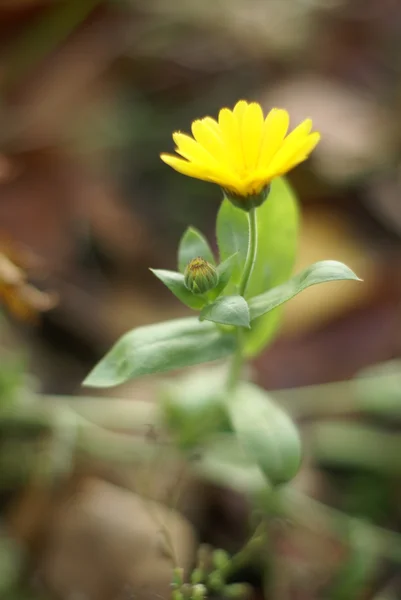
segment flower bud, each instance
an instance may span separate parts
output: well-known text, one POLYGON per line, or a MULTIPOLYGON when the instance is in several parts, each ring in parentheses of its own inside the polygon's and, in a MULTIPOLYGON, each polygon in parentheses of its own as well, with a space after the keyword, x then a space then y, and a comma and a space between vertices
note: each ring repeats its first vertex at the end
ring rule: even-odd
POLYGON ((208 587, 212 590, 216 592, 220 592, 223 588, 224 586, 224 582, 223 578, 219 572, 217 571, 213 571, 209 576, 207 582, 208 587))
POLYGON ((192 571, 191 578, 191 583, 195 585, 200 583, 204 580, 205 576, 204 570, 200 568, 196 568, 192 571))
POLYGON ((184 278, 185 286, 194 294, 203 294, 216 287, 219 279, 218 274, 214 266, 202 258, 198 257, 190 261, 184 271, 184 278))
POLYGON ((203 600, 205 599, 207 595, 207 591, 206 587, 202 584, 197 584, 192 587, 192 593, 191 600, 203 600))
POLYGON ((228 553, 224 550, 220 549, 218 549, 213 552, 213 564, 216 569, 219 570, 225 569, 228 565, 230 561, 230 557, 228 553))
POLYGON ((175 590, 176 589, 181 587, 183 583, 184 573, 183 569, 178 567, 173 570, 172 586, 175 590))

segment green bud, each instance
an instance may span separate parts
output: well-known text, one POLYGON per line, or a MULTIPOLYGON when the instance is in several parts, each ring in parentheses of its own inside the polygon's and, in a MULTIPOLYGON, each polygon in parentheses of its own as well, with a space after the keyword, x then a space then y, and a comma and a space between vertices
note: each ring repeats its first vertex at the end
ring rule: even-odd
POLYGON ((175 568, 173 571, 172 583, 172 587, 175 588, 179 588, 182 586, 183 582, 184 572, 182 568, 175 568))
POLYGON ((236 583, 225 586, 223 590, 223 596, 229 599, 233 599, 234 600, 238 599, 243 599, 248 597, 250 593, 250 586, 246 584, 236 583))
POLYGON ((220 549, 218 549, 213 552, 213 564, 216 569, 221 570, 225 569, 228 565, 230 561, 230 557, 228 553, 224 550, 220 549))
POLYGON ((222 576, 221 575, 218 571, 213 571, 209 576, 207 580, 207 584, 210 589, 214 591, 219 592, 223 589, 224 585, 224 581, 222 576))
POLYGON ((204 580, 205 576, 204 570, 200 568, 196 568, 192 571, 191 578, 191 583, 193 584, 197 584, 201 583, 204 580))
POLYGON ((184 282, 186 287, 194 294, 203 294, 216 287, 218 283, 219 279, 217 271, 213 265, 202 258, 198 257, 190 261, 184 271, 184 282))
POLYGON ((207 591, 206 587, 202 584, 197 584, 193 586, 191 600, 203 600, 205 599, 207 595, 207 591))
POLYGON ((172 600, 185 600, 184 597, 184 596, 180 590, 173 590, 172 594, 171 595, 172 600))

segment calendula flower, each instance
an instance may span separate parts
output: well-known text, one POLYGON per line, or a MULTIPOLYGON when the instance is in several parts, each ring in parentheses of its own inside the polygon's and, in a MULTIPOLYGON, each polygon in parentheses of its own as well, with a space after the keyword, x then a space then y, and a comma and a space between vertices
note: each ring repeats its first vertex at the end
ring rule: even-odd
POLYGON ((270 183, 275 177, 283 175, 307 158, 319 141, 321 135, 317 132, 312 132, 312 119, 306 119, 287 135, 289 124, 289 115, 286 110, 274 108, 264 117, 261 105, 240 100, 233 109, 224 108, 219 111, 218 121, 208 116, 192 123, 192 137, 180 132, 175 132, 173 136, 178 156, 164 153, 160 155, 163 161, 182 174, 218 184, 223 190, 226 196, 236 205, 246 210, 261 204, 267 197, 270 183))

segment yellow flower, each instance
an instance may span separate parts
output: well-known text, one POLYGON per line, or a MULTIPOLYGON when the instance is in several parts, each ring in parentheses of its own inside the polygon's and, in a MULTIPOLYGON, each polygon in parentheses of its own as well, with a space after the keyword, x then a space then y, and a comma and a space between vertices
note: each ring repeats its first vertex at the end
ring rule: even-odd
POLYGON ((161 159, 180 173, 196 178, 218 184, 235 204, 247 210, 252 206, 257 206, 265 200, 272 179, 284 174, 306 159, 319 141, 321 135, 317 132, 311 132, 313 122, 307 118, 288 135, 289 117, 287 110, 273 108, 265 118, 261 107, 258 103, 239 100, 233 110, 226 108, 220 109, 218 121, 208 116, 191 124, 193 137, 177 131, 173 135, 178 156, 162 153, 161 159))

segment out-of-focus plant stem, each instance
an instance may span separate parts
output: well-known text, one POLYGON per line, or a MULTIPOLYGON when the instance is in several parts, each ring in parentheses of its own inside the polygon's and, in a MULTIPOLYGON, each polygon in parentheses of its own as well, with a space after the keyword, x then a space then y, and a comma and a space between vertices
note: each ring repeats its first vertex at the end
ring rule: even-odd
POLYGON ((318 501, 298 492, 288 485, 278 492, 275 504, 280 514, 321 535, 325 531, 329 532, 336 538, 348 543, 350 527, 358 527, 364 536, 365 540, 369 540, 366 545, 372 552, 397 563, 401 565, 401 536, 394 532, 382 528, 365 521, 349 516, 336 509, 326 506, 318 501))
MULTIPOLYGON (((131 401, 123 413, 124 417, 117 423, 108 418, 109 412, 106 407, 111 405, 108 399, 77 399, 76 405, 84 404, 87 412, 87 400, 91 403, 93 421, 84 417, 68 405, 67 401, 52 397, 33 397, 31 402, 11 405, 0 411, 0 429, 14 432, 0 456, 1 477, 0 486, 6 487, 17 481, 24 480, 36 464, 40 453, 41 471, 43 481, 68 473, 75 458, 93 459, 109 463, 132 464, 148 457, 160 441, 154 440, 150 443, 146 436, 150 426, 158 425, 156 414, 158 408, 150 403, 131 401), (29 430, 29 439, 23 445, 18 434, 25 435, 29 430), (119 433, 103 428, 103 424, 110 428, 122 429, 125 433, 119 433)), ((173 453, 173 447, 164 445, 164 454, 173 453)), ((68 398, 71 403, 76 399, 68 398)))

